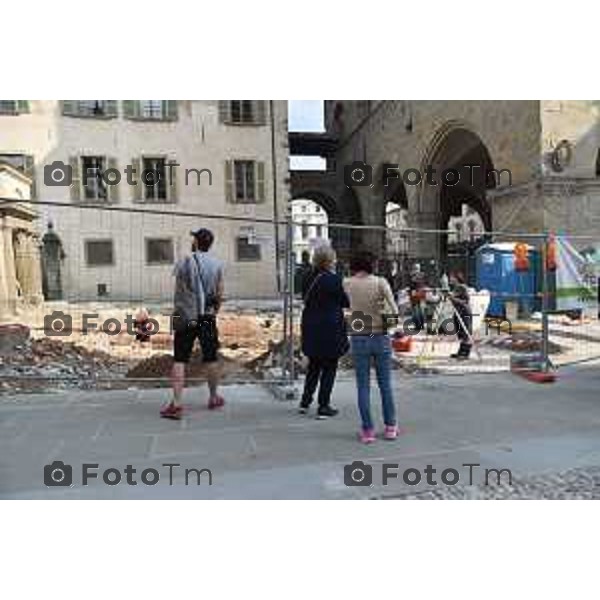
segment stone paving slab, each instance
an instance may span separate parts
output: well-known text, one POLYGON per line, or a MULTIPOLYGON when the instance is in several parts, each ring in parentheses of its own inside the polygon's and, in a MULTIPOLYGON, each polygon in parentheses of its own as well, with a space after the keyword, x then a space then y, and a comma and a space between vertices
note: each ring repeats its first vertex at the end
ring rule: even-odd
MULTIPOLYGON (((295 404, 277 400, 262 386, 240 385, 224 388, 229 402, 223 412, 210 412, 204 406, 206 390, 194 389, 186 391, 186 402, 191 410, 181 423, 158 419, 158 404, 168 396, 168 390, 137 390, 41 394, 0 399, 0 498, 381 498, 428 489, 428 485, 410 486, 399 478, 382 485, 382 463, 398 463, 399 474, 410 468, 424 469, 429 463, 439 473, 451 467, 461 472, 461 490, 466 476, 465 463, 479 463, 482 468, 511 468, 515 477, 600 465, 600 371, 592 368, 566 371, 556 385, 536 385, 510 374, 413 377, 395 371, 394 384, 399 415, 407 431, 395 442, 380 441, 366 448, 356 441, 357 417, 354 382, 342 377, 336 385, 334 402, 340 409, 339 417, 323 422, 296 414, 295 404), (101 470, 134 465, 138 482, 142 470, 155 467, 162 475, 156 486, 107 485, 95 479, 86 488, 80 485, 81 464, 87 462, 100 463, 101 470), (43 482, 43 467, 56 459, 73 465, 75 486, 47 488, 43 482), (372 467, 372 486, 345 486, 344 466, 359 460, 372 467), (211 469, 214 484, 185 485, 183 468, 211 469), (170 486, 163 463, 180 463, 170 486)), ((380 420, 378 393, 373 389, 373 414, 380 420)))

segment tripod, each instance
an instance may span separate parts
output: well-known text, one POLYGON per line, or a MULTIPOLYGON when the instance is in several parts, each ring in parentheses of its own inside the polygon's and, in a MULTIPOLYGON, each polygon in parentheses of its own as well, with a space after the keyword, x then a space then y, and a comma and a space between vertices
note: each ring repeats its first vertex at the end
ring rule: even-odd
MULTIPOLYGON (((483 358, 475 342, 471 332, 466 325, 462 316, 450 299, 450 294, 448 290, 441 290, 441 299, 436 306, 433 317, 431 318, 429 322, 436 325, 439 333, 439 325, 442 317, 449 303, 452 310, 452 314, 457 320, 461 328, 465 333, 472 349, 481 363, 483 358)), ((427 341, 423 346, 418 358, 423 358, 427 348, 427 341)), ((431 347, 432 353, 435 348, 435 344, 437 340, 434 337, 431 341, 431 347)))

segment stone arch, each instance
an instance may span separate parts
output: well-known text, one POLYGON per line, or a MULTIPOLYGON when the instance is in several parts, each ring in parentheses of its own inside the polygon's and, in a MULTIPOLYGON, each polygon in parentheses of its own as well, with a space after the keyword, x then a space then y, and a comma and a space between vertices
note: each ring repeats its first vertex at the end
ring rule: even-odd
MULTIPOLYGON (((491 206, 487 197, 487 190, 496 187, 496 178, 493 171, 494 165, 489 151, 482 139, 469 124, 458 121, 449 121, 440 127, 433 135, 425 151, 421 167, 424 178, 420 190, 418 211, 421 215, 421 224, 417 221, 417 225, 433 229, 445 230, 451 217, 460 215, 464 204, 476 211, 481 217, 487 232, 492 229, 492 215, 491 206), (435 169, 431 172, 436 185, 431 185, 424 180, 428 169, 435 169), (452 170, 448 175, 448 182, 455 185, 442 185, 442 174, 448 170, 452 170), (477 165, 471 167, 465 165, 477 165)), ((435 253, 438 257, 445 254, 448 242, 446 234, 437 235, 435 253)))
POLYGON ((336 249, 340 262, 348 262, 351 250, 363 244, 363 235, 360 230, 347 228, 338 225, 361 225, 363 221, 360 205, 356 196, 351 188, 346 188, 339 199, 318 189, 299 189, 291 196, 290 201, 305 199, 312 200, 324 209, 328 217, 328 231, 332 246, 336 249))

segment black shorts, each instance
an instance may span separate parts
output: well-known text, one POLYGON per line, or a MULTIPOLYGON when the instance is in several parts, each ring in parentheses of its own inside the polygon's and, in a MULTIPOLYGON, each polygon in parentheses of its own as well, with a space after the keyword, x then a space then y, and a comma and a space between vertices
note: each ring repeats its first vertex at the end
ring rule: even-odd
POLYGON ((174 337, 174 361, 180 363, 185 363, 189 362, 194 346, 195 340, 198 339, 201 347, 203 362, 216 362, 218 359, 218 350, 219 346, 218 331, 216 321, 216 317, 211 315, 207 315, 198 318, 197 322, 191 321, 186 328, 175 328, 174 337))

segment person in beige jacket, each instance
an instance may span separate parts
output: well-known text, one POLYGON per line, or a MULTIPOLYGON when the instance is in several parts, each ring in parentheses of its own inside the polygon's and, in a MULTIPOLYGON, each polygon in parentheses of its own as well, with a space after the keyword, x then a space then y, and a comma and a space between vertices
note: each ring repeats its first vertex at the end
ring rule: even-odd
POLYGON ((373 274, 373 258, 369 253, 361 252, 354 256, 350 263, 351 277, 345 280, 344 287, 350 299, 349 331, 357 385, 359 411, 362 423, 360 438, 363 443, 375 442, 376 436, 370 409, 370 366, 374 363, 383 409, 384 430, 383 435, 385 439, 392 440, 398 436, 395 405, 391 385, 391 343, 387 331, 386 321, 389 322, 389 316, 398 314, 397 307, 389 284, 386 279, 373 274))

